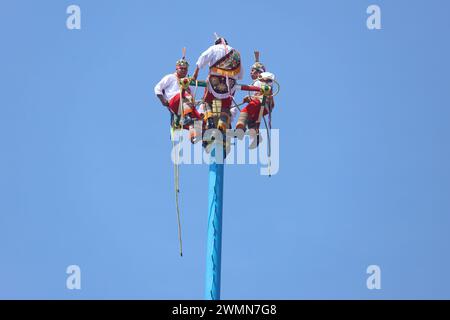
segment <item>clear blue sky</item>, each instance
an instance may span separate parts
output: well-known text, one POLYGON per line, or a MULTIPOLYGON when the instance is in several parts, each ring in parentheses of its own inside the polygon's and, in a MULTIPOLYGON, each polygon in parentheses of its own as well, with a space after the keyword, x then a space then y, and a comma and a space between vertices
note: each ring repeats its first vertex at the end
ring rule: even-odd
POLYGON ((203 299, 207 213, 207 165, 181 166, 181 200, 185 257, 179 258, 167 111, 162 108, 153 94, 154 83, 172 70, 183 45, 192 64, 211 43, 215 31, 225 36, 241 53, 246 72, 246 83, 254 49, 260 49, 263 62, 276 74, 282 86, 272 124, 280 130, 280 172, 272 178, 260 176, 256 165, 226 167, 223 242, 222 299, 336 299, 450 298, 450 125, 449 1, 332 1, 254 1, 226 2, 232 6, 229 20, 220 17, 208 1, 181 2, 81 0, 73 1, 2 1, 0 22, 0 298, 28 298, 89 299, 94 298, 203 299), (366 7, 377 3, 382 9, 382 30, 371 31, 366 28, 366 7), (74 264, 82 267, 82 290, 66 290, 66 266, 74 264), (66 29, 66 7, 72 3, 82 7, 82 30, 66 29), (382 290, 366 289, 366 267, 375 263, 381 267, 382 290))

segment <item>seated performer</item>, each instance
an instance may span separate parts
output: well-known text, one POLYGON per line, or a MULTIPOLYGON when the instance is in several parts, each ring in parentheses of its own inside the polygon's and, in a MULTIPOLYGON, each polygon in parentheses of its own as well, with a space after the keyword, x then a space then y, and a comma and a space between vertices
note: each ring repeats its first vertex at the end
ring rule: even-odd
MULTIPOLYGON (((262 106, 263 94, 257 91, 253 96, 244 98, 244 102, 249 103, 242 109, 236 125, 236 129, 255 129, 258 131, 262 117, 268 114, 274 107, 274 101, 272 96, 267 96, 265 106, 262 106)), ((266 72, 265 66, 259 62, 259 52, 255 50, 255 62, 251 69, 251 77, 253 81, 252 86, 262 87, 264 85, 273 86, 273 82, 275 79, 275 75, 269 72, 266 72)))
POLYGON ((167 107, 172 114, 173 118, 173 125, 177 127, 181 126, 185 129, 193 129, 194 120, 201 120, 201 117, 195 108, 193 98, 190 90, 188 86, 184 87, 180 85, 180 81, 185 81, 189 82, 188 78, 186 78, 189 65, 183 54, 183 58, 176 62, 176 72, 164 76, 154 89, 155 94, 160 100, 162 105, 167 107))

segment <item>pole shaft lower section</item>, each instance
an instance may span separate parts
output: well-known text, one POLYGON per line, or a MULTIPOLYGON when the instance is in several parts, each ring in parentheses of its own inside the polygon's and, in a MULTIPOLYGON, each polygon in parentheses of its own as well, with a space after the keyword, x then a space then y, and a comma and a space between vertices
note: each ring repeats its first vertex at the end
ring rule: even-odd
MULTIPOLYGON (((223 199, 224 171, 224 164, 214 163, 214 162, 209 165, 209 184, 208 207, 208 221, 207 242, 206 265, 206 273, 205 296, 205 300, 220 300, 221 274, 221 258, 222 236, 222 221, 223 199)), ((215 158, 214 151, 210 155, 215 158)))

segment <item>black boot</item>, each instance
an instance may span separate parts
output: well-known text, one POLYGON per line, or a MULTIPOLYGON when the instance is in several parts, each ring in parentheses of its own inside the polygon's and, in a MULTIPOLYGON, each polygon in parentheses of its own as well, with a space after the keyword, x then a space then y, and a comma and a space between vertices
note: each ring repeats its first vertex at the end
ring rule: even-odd
POLYGON ((182 123, 183 126, 188 126, 193 125, 193 121, 192 117, 188 114, 184 116, 182 123))
POLYGON ((205 149, 209 146, 213 144, 215 140, 215 138, 213 135, 208 142, 208 140, 202 140, 202 145, 205 149))
POLYGON ((214 129, 215 127, 214 119, 211 117, 207 119, 207 125, 208 129, 214 129))

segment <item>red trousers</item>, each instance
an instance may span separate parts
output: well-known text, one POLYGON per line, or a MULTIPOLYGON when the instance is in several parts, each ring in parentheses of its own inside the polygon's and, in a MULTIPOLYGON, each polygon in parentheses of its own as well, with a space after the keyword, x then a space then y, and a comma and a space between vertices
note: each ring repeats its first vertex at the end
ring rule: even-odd
MULTIPOLYGON (((256 122, 258 119, 261 108, 261 101, 258 99, 253 98, 241 111, 243 113, 248 113, 248 122, 256 122)), ((264 108, 263 115, 264 116, 268 114, 268 112, 266 108, 264 108)))
MULTIPOLYGON (((200 115, 193 105, 190 103, 182 102, 184 103, 183 107, 184 115, 189 114, 191 114, 192 117, 197 119, 201 119, 200 115)), ((180 105, 180 94, 176 94, 169 102, 169 108, 174 114, 178 114, 178 110, 180 105)), ((190 102, 192 98, 191 94, 187 91, 183 91, 183 99, 185 99, 189 101, 190 102)))

